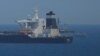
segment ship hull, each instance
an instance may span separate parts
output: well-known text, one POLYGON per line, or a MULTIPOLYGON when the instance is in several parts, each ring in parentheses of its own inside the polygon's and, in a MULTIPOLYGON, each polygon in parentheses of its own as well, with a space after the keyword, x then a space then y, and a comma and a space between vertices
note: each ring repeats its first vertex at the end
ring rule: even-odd
POLYGON ((0 36, 0 43, 71 43, 72 41, 72 37, 59 37, 55 38, 49 37, 50 38, 46 37, 42 37, 36 38, 31 38, 27 36, 13 36, 15 35, 9 36, 2 36, 4 35, 0 36))
POLYGON ((10 34, 12 35, 8 34, 9 35, 2 34, 4 35, 0 35, 0 43, 71 43, 73 38, 71 37, 55 37, 57 38, 49 37, 42 37, 34 38, 36 37, 32 38, 28 37, 27 35, 19 34, 10 34))

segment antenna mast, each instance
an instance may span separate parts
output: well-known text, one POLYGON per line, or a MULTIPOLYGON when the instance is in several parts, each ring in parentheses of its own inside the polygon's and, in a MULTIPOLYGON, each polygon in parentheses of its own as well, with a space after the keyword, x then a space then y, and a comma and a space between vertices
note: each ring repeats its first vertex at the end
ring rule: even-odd
POLYGON ((39 19, 38 8, 38 4, 37 6, 38 2, 39 1, 36 1, 36 5, 34 11, 34 15, 33 19, 39 19))

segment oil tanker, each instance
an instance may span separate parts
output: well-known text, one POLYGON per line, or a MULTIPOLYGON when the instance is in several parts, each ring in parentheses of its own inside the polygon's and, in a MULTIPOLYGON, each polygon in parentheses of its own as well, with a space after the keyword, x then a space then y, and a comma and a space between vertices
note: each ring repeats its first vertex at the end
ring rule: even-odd
POLYGON ((62 35, 60 31, 59 26, 58 20, 55 13, 52 11, 48 11, 50 12, 46 13, 46 18, 40 18, 38 15, 38 10, 35 10, 35 13, 33 17, 29 19, 17 20, 17 24, 18 22, 22 27, 19 31, 13 32, 8 31, 10 32, 3 31, 5 32, 0 32, 0 43, 71 43, 73 39, 73 37, 71 36, 65 35, 67 36, 62 35))

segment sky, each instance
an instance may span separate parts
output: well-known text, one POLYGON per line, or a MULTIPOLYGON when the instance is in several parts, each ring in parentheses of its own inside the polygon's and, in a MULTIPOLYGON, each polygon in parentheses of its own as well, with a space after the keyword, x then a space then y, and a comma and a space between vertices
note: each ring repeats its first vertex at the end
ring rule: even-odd
POLYGON ((17 22, 16 21, 20 19, 25 19, 29 17, 28 15, 30 15, 31 18, 34 14, 34 11, 36 7, 38 8, 40 17, 46 18, 46 15, 45 14, 49 11, 54 11, 57 17, 61 19, 59 20, 63 23, 68 24, 76 24, 80 25, 83 24, 96 25, 100 25, 100 0, 0 0, 0 24, 17 24, 17 22))

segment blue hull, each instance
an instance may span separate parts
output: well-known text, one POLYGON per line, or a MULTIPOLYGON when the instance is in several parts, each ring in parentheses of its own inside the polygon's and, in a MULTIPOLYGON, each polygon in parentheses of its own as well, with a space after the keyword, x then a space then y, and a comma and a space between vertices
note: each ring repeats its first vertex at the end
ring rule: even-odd
POLYGON ((73 38, 71 37, 61 37, 53 38, 51 37, 52 38, 48 37, 43 37, 35 38, 31 38, 26 35, 22 34, 10 34, 6 35, 8 34, 2 34, 4 35, 0 35, 0 43, 71 43, 73 38))

